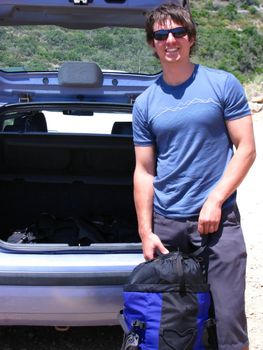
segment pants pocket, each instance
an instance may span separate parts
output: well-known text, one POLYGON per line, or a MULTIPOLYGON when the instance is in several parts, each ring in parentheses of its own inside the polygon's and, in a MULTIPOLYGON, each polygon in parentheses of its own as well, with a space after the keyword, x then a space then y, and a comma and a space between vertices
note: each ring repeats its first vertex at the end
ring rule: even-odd
POLYGON ((196 329, 190 328, 189 329, 182 331, 180 331, 173 329, 172 330, 168 329, 162 330, 160 333, 160 349, 163 350, 192 350, 194 345, 195 340, 197 333, 196 329))

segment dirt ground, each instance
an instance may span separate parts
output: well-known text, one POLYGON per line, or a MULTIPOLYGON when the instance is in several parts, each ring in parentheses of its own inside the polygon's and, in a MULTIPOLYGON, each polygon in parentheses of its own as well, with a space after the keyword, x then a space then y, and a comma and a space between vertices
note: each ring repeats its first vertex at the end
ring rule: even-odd
POLYGON ((263 230, 261 221, 263 212, 263 187, 262 183, 263 173, 263 111, 254 115, 254 130, 256 139, 257 151, 257 158, 247 177, 241 185, 238 192, 238 201, 242 219, 242 224, 247 247, 248 256, 247 277, 246 300, 246 305, 250 343, 250 350, 263 350, 263 261, 262 257, 263 253, 263 230))

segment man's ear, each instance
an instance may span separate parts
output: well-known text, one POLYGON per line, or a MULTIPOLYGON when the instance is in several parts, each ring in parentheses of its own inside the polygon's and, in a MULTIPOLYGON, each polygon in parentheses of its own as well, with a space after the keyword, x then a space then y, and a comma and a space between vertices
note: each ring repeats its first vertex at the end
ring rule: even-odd
POLYGON ((195 43, 196 42, 195 38, 192 38, 189 40, 190 43, 191 48, 195 43))
POLYGON ((150 40, 152 41, 148 42, 149 47, 151 48, 155 56, 158 57, 156 53, 155 45, 154 40, 150 40))
POLYGON ((148 43, 150 48, 152 49, 153 55, 155 58, 159 59, 159 57, 156 50, 154 42, 154 40, 150 43, 148 43))
POLYGON ((148 42, 148 44, 150 47, 150 48, 154 49, 155 48, 154 41, 155 40, 152 40, 148 42))

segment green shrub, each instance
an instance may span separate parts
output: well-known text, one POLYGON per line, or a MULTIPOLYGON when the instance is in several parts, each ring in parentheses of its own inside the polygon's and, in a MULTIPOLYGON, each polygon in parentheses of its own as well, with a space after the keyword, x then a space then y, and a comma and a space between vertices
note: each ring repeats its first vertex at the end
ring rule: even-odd
MULTIPOLYGON (((53 69, 60 66, 65 60, 72 60, 95 61, 103 68, 145 73, 154 73, 161 70, 159 62, 153 55, 152 51, 146 43, 144 30, 125 28, 104 28, 94 31, 69 30, 53 26, 31 27, 22 26, 17 28, 7 27, 0 27, 0 66, 5 67, 26 67, 30 69, 53 69)), ((261 74, 263 69, 263 40, 260 13, 254 13, 254 9, 257 4, 258 0, 231 1, 225 6, 221 6, 218 11, 215 11, 219 5, 210 0, 191 1, 193 19, 198 25, 198 49, 193 58, 195 62, 199 62, 208 66, 228 70, 236 75, 243 81, 250 79, 256 74, 261 74), (240 6, 247 6, 250 12, 244 14, 237 12, 240 6)))

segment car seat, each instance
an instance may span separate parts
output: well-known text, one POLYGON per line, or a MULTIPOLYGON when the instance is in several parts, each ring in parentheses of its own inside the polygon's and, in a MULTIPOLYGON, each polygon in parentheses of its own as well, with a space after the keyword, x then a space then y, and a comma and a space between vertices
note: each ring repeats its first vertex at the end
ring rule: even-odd
POLYGON ((132 122, 114 122, 112 129, 111 134, 117 134, 128 135, 132 135, 133 133, 132 126, 132 122))
POLYGON ((47 125, 45 117, 43 113, 39 112, 32 115, 26 115, 21 117, 17 117, 14 121, 13 125, 8 125, 4 128, 4 132, 47 132, 47 125))

